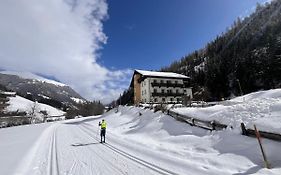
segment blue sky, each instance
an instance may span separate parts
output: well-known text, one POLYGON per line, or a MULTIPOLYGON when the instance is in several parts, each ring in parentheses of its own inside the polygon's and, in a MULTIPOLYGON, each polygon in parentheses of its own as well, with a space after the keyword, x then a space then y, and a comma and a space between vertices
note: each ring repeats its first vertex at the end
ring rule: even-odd
POLYGON ((131 69, 138 69, 157 70, 164 66, 170 65, 174 60, 178 60, 183 56, 197 49, 203 48, 207 43, 223 32, 240 16, 245 16, 254 11, 257 2, 263 3, 267 0, 58 0, 54 1, 46 0, 19 0, 15 1, 0 1, 0 69, 19 72, 32 72, 53 79, 57 80, 70 86, 85 98, 91 100, 100 100, 106 104, 117 98, 129 85, 132 74, 131 69))
POLYGON ((104 33, 108 36, 107 44, 103 45, 103 49, 100 50, 101 56, 98 60, 99 63, 111 69, 124 69, 129 68, 133 69, 137 68, 139 69, 156 70, 168 65, 175 60, 179 59, 183 56, 197 49, 204 47, 207 43, 226 30, 238 17, 242 17, 247 15, 254 11, 257 2, 263 3, 267 0, 137 0, 108 0, 108 11, 109 19, 104 22, 104 33))

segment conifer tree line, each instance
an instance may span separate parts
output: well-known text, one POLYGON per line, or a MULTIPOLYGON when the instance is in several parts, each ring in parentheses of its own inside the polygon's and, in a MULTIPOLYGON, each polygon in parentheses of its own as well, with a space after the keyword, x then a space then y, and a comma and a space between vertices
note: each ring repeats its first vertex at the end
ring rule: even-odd
POLYGON ((88 102, 78 103, 75 107, 69 108, 66 112, 66 118, 70 119, 75 117, 78 116, 82 116, 84 117, 89 116, 100 115, 104 113, 104 105, 99 101, 86 101, 88 102))
MULTIPOLYGON (((194 100, 199 100, 212 101, 224 99, 253 92, 260 90, 266 90, 281 87, 281 0, 274 0, 263 5, 257 4, 255 12, 243 19, 239 18, 223 33, 210 42, 203 48, 185 56, 166 67, 161 68, 159 71, 179 73, 190 77, 193 90, 194 100)), ((129 104, 133 103, 133 94, 132 89, 127 89, 115 102, 115 104, 129 104)))
POLYGON ((219 100, 223 98, 228 98, 234 95, 236 96, 264 89, 281 88, 281 0, 276 0, 264 5, 257 4, 255 12, 242 20, 239 17, 226 32, 217 37, 211 42, 207 44, 205 48, 196 51, 174 62, 169 66, 162 68, 161 71, 168 71, 180 73, 191 77, 194 95, 195 99, 212 100, 219 100))

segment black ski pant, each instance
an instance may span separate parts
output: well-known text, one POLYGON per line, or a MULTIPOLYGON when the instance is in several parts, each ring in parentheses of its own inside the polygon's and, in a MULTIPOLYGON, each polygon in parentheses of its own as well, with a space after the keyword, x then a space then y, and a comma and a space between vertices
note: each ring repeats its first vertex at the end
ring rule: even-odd
POLYGON ((101 138, 101 142, 105 142, 105 139, 106 129, 101 129, 101 133, 100 134, 101 138))

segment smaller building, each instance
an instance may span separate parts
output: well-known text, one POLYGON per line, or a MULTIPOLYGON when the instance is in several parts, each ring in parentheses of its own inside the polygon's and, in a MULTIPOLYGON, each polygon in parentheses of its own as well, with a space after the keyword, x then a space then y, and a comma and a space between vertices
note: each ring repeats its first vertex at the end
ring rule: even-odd
POLYGON ((134 104, 147 103, 182 103, 184 101, 192 99, 192 90, 190 86, 190 78, 186 76, 180 74, 169 72, 160 72, 140 70, 135 70, 132 79, 130 86, 134 91, 134 104))

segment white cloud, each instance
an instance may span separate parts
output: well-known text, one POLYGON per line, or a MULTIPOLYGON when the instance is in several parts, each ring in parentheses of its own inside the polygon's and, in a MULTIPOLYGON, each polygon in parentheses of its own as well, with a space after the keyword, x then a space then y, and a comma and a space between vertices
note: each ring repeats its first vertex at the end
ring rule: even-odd
POLYGON ((0 59, 1 63, 0 67, 9 70, 34 72, 54 76, 62 82, 70 85, 83 96, 89 99, 96 99, 101 100, 106 103, 117 97, 125 87, 124 84, 128 85, 128 77, 132 71, 126 70, 112 71, 98 64, 96 61, 99 54, 98 52, 102 45, 106 43, 107 38, 103 31, 103 26, 102 22, 107 18, 107 4, 105 0, 9 0, 0 2, 0 59))

